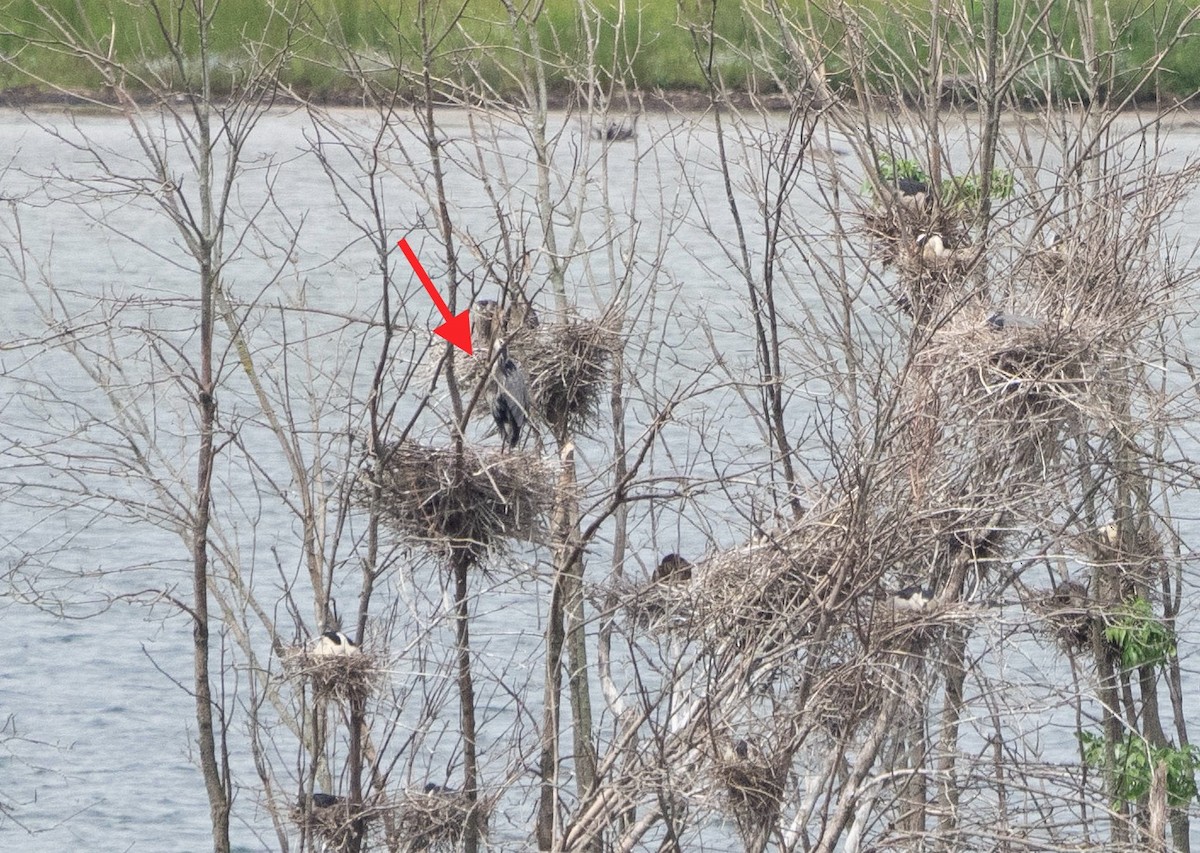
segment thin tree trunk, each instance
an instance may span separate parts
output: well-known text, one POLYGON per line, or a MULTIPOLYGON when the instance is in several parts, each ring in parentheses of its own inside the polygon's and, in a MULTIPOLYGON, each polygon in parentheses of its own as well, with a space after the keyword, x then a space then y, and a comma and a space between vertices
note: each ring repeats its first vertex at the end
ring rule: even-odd
POLYGON ((210 675, 210 647, 208 589, 208 534, 211 506, 211 481, 215 453, 213 436, 216 404, 213 395, 212 358, 212 287, 209 273, 206 269, 202 273, 201 374, 199 398, 200 422, 200 446, 197 473, 197 503, 192 539, 194 618, 193 641, 194 679, 200 762, 209 802, 215 853, 229 853, 229 802, 217 757, 216 738, 210 675))
POLYGON ((946 644, 945 681, 941 731, 938 744, 937 775, 939 787, 939 803, 940 813, 938 829, 938 841, 942 848, 952 850, 957 849, 958 812, 960 792, 957 784, 958 736, 964 701, 966 631, 959 627, 950 628, 946 644))
POLYGON ((539 850, 551 850, 554 844, 557 809, 557 788, 558 740, 560 719, 561 661, 564 642, 563 620, 564 578, 556 569, 546 630, 547 665, 544 698, 542 744, 539 766, 541 782, 536 831, 539 850))
POLYGON ((477 853, 479 838, 478 811, 476 807, 478 800, 478 780, 476 742, 475 700, 471 664, 469 625, 468 570, 472 561, 469 552, 457 548, 452 557, 455 586, 456 620, 456 634, 458 658, 458 680, 460 703, 460 720, 463 743, 463 791, 469 802, 470 806, 463 830, 463 850, 467 853, 477 853))
MULTIPOLYGON (((565 629, 568 658, 568 683, 572 715, 576 785, 581 800, 586 798, 595 785, 597 760, 595 752, 587 656, 585 616, 583 593, 583 560, 578 548, 570 547, 571 559, 564 568, 566 625, 565 629)), ((574 501, 576 480, 573 454, 567 454, 561 482, 561 493, 567 502, 568 544, 573 545, 578 533, 578 511, 574 501)))

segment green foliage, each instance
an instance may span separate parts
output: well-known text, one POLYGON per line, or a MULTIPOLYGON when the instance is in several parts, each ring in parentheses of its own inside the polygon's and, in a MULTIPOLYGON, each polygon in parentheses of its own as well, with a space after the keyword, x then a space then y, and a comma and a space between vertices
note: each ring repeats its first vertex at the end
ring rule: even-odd
MULTIPOLYGON (((981 176, 972 174, 946 179, 941 183, 941 196, 943 203, 948 206, 969 207, 978 206, 982 200, 983 181, 981 176)), ((1006 199, 1012 196, 1014 189, 1014 176, 1010 170, 993 169, 991 176, 989 194, 991 198, 1006 199)))
MULTIPOLYGON (((644 89, 699 87, 705 82, 695 53, 711 20, 711 5, 693 0, 650 0, 630 5, 611 0, 545 0, 538 23, 549 83, 561 91, 579 79, 581 65, 593 57, 602 79, 615 77, 644 89), (584 43, 589 32, 595 44, 584 43)), ((277 50, 290 43, 299 58, 284 69, 284 80, 324 91, 353 86, 330 39, 372 57, 391 58, 398 66, 391 74, 414 70, 418 36, 415 0, 387 4, 373 0, 224 0, 216 6, 209 50, 236 71, 260 47, 277 50)), ((814 50, 824 49, 825 70, 835 88, 859 72, 878 85, 910 95, 927 93, 928 35, 933 25, 942 29, 943 38, 971 43, 982 24, 980 6, 968 4, 966 19, 931 18, 928 0, 862 0, 846 12, 806 0, 784 0, 784 15, 815 30, 814 50), (848 31, 857 28, 865 54, 850 57, 848 31)), ((135 67, 148 67, 167 58, 149 3, 119 0, 0 0, 0 55, 19 56, 22 67, 56 85, 84 87, 99 85, 99 76, 86 62, 55 49, 43 6, 62 16, 68 25, 102 42, 115 33, 114 58, 135 67)), ((510 90, 520 61, 503 5, 493 0, 468 0, 464 3, 428 3, 427 19, 439 45, 435 71, 467 85, 475 74, 510 90)), ((1001 0, 1001 29, 1027 33, 1031 54, 1063 57, 1029 70, 1035 78, 1020 84, 1018 94, 1031 99, 1079 97, 1073 75, 1064 71, 1081 56, 1078 21, 1069 4, 1055 4, 1043 20, 1012 0, 1001 0)), ((795 82, 795 70, 779 45, 760 38, 760 25, 771 26, 753 4, 718 3, 714 21, 717 70, 726 86, 769 87, 772 74, 795 82)), ((1101 49, 1111 66, 1114 96, 1132 88, 1145 64, 1163 47, 1155 28, 1168 32, 1185 21, 1187 3, 1163 3, 1160 15, 1148 15, 1139 0, 1113 0, 1104 7, 1112 25, 1096 27, 1101 34, 1115 33, 1110 50, 1101 49)), ((1177 97, 1188 97, 1200 89, 1200 39, 1189 37, 1169 50, 1158 85, 1177 97)), ((196 28, 189 6, 163 5, 179 17, 186 50, 196 51, 196 28)), ((28 81, 11 66, 0 67, 0 87, 28 81)), ((950 58, 945 73, 960 73, 950 58)), ((1141 94, 1151 94, 1156 81, 1149 82, 1141 94)))
POLYGON ((880 177, 889 182, 902 178, 928 182, 928 176, 921 166, 916 160, 904 158, 895 158, 888 154, 884 153, 879 155, 877 163, 877 169, 880 177))
MULTIPOLYGON (((983 180, 980 176, 971 174, 947 179, 940 184, 940 198, 946 207, 966 207, 977 206, 982 199, 983 180)), ((912 179, 928 184, 930 180, 926 172, 916 160, 905 158, 897 158, 882 152, 877 159, 877 170, 880 177, 887 184, 902 178, 912 179)), ((1015 187, 1013 172, 994 168, 988 194, 993 198, 1005 199, 1012 196, 1015 187)), ((872 183, 867 179, 862 185, 862 192, 867 193, 872 192, 872 183)))
MULTIPOLYGON (((1167 767, 1167 786, 1168 804, 1173 807, 1184 807, 1199 796, 1194 773, 1200 763, 1200 747, 1190 746, 1182 748, 1170 747, 1154 748, 1140 735, 1130 732, 1113 746, 1115 769, 1115 796, 1118 802, 1135 802, 1149 793, 1154 768, 1164 762, 1167 767)), ((1080 732, 1079 737, 1083 748, 1084 760, 1088 766, 1104 771, 1108 770, 1106 744, 1102 736, 1088 732, 1080 732)))
MULTIPOLYGON (((892 183, 901 178, 906 178, 928 183, 929 179, 922 167, 916 160, 904 158, 896 158, 886 153, 880 153, 877 160, 877 173, 884 183, 892 183)), ((873 192, 873 185, 870 179, 865 179, 861 186, 861 192, 868 194, 873 192)))
POLYGON ((1127 669, 1162 663, 1176 654, 1175 638, 1170 630, 1154 617, 1152 604, 1143 597, 1137 597, 1125 603, 1115 618, 1104 630, 1105 639, 1119 652, 1122 666, 1127 669))

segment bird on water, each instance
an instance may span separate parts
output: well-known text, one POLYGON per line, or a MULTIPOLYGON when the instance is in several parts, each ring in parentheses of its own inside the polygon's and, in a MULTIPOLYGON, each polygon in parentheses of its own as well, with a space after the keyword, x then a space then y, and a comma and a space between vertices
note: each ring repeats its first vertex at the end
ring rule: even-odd
POLYGON ((492 370, 492 415, 501 436, 502 449, 515 449, 518 443, 527 418, 529 403, 528 382, 521 368, 509 355, 506 343, 503 338, 497 339, 493 347, 494 360, 492 370))

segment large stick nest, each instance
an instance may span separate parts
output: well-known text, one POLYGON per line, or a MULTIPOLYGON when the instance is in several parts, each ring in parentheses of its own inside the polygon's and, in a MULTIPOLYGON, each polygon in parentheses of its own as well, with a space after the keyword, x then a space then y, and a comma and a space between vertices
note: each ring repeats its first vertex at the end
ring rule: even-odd
POLYGON ((738 751, 730 751, 719 760, 715 769, 715 775, 724 788, 732 812, 744 836, 752 837, 773 827, 778 819, 789 765, 784 756, 768 756, 753 747, 748 748, 743 740, 738 751))
POLYGON ((755 543, 711 555, 699 567, 700 582, 694 585, 691 612, 694 624, 710 626, 715 636, 730 648, 755 649, 757 654, 778 657, 808 635, 815 619, 823 612, 832 611, 845 615, 856 600, 897 564, 919 565, 926 556, 918 542, 894 535, 903 519, 878 516, 866 521, 855 513, 853 500, 844 500, 826 510, 812 509, 799 521, 770 533, 755 543))
POLYGON ((554 476, 547 463, 533 453, 517 452, 503 453, 463 447, 461 455, 452 448, 437 448, 406 441, 388 446, 380 456, 380 480, 376 485, 365 481, 355 493, 360 503, 368 504, 374 493, 373 485, 379 486, 379 507, 385 520, 403 535, 440 552, 448 548, 463 549, 478 555, 508 539, 539 541, 554 498, 554 476))
POLYGON ((906 248, 911 246, 917 236, 923 233, 937 233, 942 235, 950 246, 965 242, 968 236, 968 230, 962 216, 953 210, 941 209, 912 204, 906 199, 900 196, 886 203, 876 205, 862 212, 862 231, 869 239, 874 256, 886 267, 901 260, 906 248))
MULTIPOLYGON (((1038 416, 1062 416, 1069 407, 1081 407, 1091 398, 1095 381, 1100 377, 1102 327, 1081 320, 1068 328, 1052 318, 1022 326, 993 327, 965 311, 939 330, 917 358, 915 373, 941 401, 967 407, 974 418, 1006 420, 1038 416)), ((941 419, 946 419, 947 411, 942 404, 941 419)))
POLYGON ((1049 633, 1071 652, 1091 652, 1092 636, 1096 620, 1102 618, 1083 584, 1072 580, 1065 580, 1056 585, 1052 591, 1033 603, 1035 609, 1042 613, 1049 633))
POLYGON ((373 656, 359 651, 351 655, 334 655, 314 653, 310 646, 302 644, 283 648, 280 656, 285 670, 290 677, 308 682, 316 695, 350 701, 364 699, 371 691, 379 676, 385 670, 373 656))
MULTIPOLYGON (((605 395, 611 380, 611 359, 620 346, 620 336, 600 320, 572 319, 562 322, 546 323, 534 328, 522 327, 507 338, 508 352, 529 378, 531 417, 549 428, 554 435, 561 438, 575 434, 585 434, 597 425, 605 395)), ((460 357, 457 368, 467 384, 486 382, 490 353, 481 352, 474 357, 460 357)), ((477 414, 488 415, 486 407, 477 407, 477 414)))
POLYGON ((290 816, 294 823, 303 828, 309 836, 320 839, 323 843, 321 849, 338 852, 350 849, 355 833, 355 821, 361 821, 366 825, 379 816, 378 810, 365 804, 355 808, 342 797, 315 794, 312 800, 303 801, 292 808, 290 816))
MULTIPOLYGON (((464 793, 441 789, 423 791, 413 791, 404 793, 393 808, 394 828, 394 846, 407 851, 446 851, 450 853, 457 850, 471 806, 471 801, 464 793)), ((477 824, 481 829, 486 826, 491 804, 481 799, 475 805, 477 824)))

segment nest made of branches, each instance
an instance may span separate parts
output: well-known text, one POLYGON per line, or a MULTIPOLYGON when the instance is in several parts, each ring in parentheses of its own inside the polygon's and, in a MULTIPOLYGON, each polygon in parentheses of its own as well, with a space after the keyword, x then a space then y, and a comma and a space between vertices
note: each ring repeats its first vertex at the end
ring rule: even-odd
POLYGON ((1065 580, 1056 585, 1053 590, 1036 603, 1036 608, 1041 611, 1047 629, 1054 638, 1069 650, 1075 653, 1092 651, 1092 634, 1099 616, 1085 586, 1077 581, 1065 580))
POLYGON ((959 242, 949 244, 944 255, 927 255, 923 248, 914 241, 907 240, 901 241, 897 261, 898 280, 902 290, 897 295, 896 304, 920 326, 941 315, 947 306, 961 303, 967 290, 968 273, 980 262, 982 247, 969 245, 963 237, 959 242))
MULTIPOLYGON (((611 381, 611 362, 620 345, 620 336, 602 320, 574 318, 563 321, 541 324, 534 328, 522 327, 506 341, 509 354, 528 378, 530 393, 530 417, 547 426, 557 438, 586 433, 597 425, 603 402, 611 381)), ((468 385, 487 381, 490 352, 481 352, 473 357, 459 356, 455 369, 468 385)), ((487 414, 487 407, 476 407, 478 414, 487 414)))
POLYGON ((769 756, 754 748, 746 748, 743 756, 731 751, 719 759, 715 766, 714 775, 723 788, 733 815, 744 831, 750 828, 759 829, 773 826, 778 818, 789 764, 781 757, 769 756))
MULTIPOLYGON (((465 793, 440 789, 431 791, 412 791, 404 793, 392 808, 394 844, 401 849, 411 851, 456 851, 473 804, 465 793)), ((480 799, 475 804, 476 823, 482 829, 486 826, 490 808, 488 800, 480 799)))
POLYGON ((527 341, 522 354, 538 416, 559 437, 585 432, 596 426, 601 410, 601 405, 611 380, 611 358, 620 345, 618 334, 597 321, 578 319, 548 326, 527 341))
POLYGON ((804 714, 836 739, 850 738, 861 723, 879 707, 884 686, 874 674, 872 668, 859 661, 847 663, 834 663, 824 670, 804 708, 804 714))
POLYGON ((370 694, 384 668, 380 666, 375 657, 360 650, 348 655, 317 654, 308 643, 283 647, 280 656, 286 673, 291 677, 310 684, 315 695, 350 701, 361 700, 370 694))
MULTIPOLYGON (((840 613, 839 619, 850 620, 854 601, 860 598, 871 578, 879 578, 893 561, 903 558, 895 549, 909 549, 913 545, 894 536, 899 519, 878 517, 866 526, 853 510, 853 499, 846 499, 824 509, 811 509, 803 518, 745 546, 709 554, 702 564, 698 582, 693 581, 691 625, 704 626, 723 647, 743 649, 781 665, 810 633, 815 620, 830 609, 840 613)), ((914 563, 919 555, 906 553, 903 557, 914 563)))
POLYGON ((502 452, 464 447, 460 455, 454 448, 437 448, 405 440, 386 447, 380 458, 380 478, 377 484, 364 477, 355 493, 358 501, 367 506, 377 495, 383 518, 402 535, 428 545, 432 550, 461 549, 478 556, 506 540, 537 541, 543 534, 546 517, 553 505, 555 476, 548 464, 532 452, 502 452))
POLYGON ((969 237, 969 230, 961 214, 953 210, 944 209, 936 210, 932 207, 913 204, 903 197, 898 196, 894 200, 868 208, 861 213, 862 223, 861 230, 870 242, 874 256, 885 267, 901 260, 920 234, 940 234, 948 245, 967 244, 969 237))
POLYGON ((608 606, 610 600, 615 599, 617 606, 624 614, 629 623, 643 629, 657 630, 690 623, 693 608, 692 597, 692 584, 688 581, 647 581, 625 577, 594 589, 591 596, 597 606, 603 608, 608 606))
POLYGON ((349 850, 356 831, 355 821, 369 822, 378 816, 378 810, 365 805, 355 808, 341 797, 337 797, 333 803, 326 805, 318 805, 311 801, 306 804, 296 804, 291 811, 291 819, 298 826, 302 827, 309 836, 321 839, 324 843, 324 849, 332 851, 349 850))
POLYGON ((1037 416, 1048 417, 1062 416, 1069 407, 1085 405, 1101 374, 1097 367, 1101 355, 1098 341, 1103 329, 1097 324, 1081 321, 1067 327, 1052 319, 996 328, 980 316, 963 311, 940 329, 918 357, 916 374, 938 398, 966 407, 973 419, 1030 420, 1037 416))

